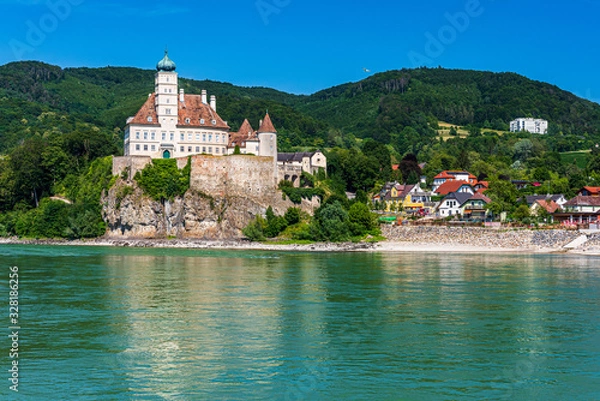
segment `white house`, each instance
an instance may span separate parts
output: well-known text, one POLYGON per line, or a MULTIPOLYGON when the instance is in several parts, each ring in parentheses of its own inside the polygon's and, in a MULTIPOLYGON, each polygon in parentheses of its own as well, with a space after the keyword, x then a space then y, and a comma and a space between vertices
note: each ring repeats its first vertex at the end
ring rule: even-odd
POLYGON ((468 192, 452 192, 445 197, 442 201, 438 207, 438 214, 443 217, 450 216, 461 215, 463 210, 462 206, 474 195, 468 192))
POLYGON ((519 118, 510 122, 510 132, 517 132, 526 131, 531 133, 542 134, 546 134, 548 130, 548 122, 547 120, 528 118, 519 118))

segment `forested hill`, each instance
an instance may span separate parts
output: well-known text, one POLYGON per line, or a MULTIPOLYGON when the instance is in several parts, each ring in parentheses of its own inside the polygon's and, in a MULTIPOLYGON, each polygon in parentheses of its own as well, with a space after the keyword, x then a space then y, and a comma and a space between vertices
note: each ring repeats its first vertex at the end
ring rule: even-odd
MULTIPOLYGON (((391 71, 374 75, 362 81, 329 88, 308 96, 298 96, 267 88, 247 88, 219 82, 181 79, 181 86, 189 93, 199 93, 203 89, 217 96, 219 113, 235 130, 246 117, 255 125, 268 108, 281 135, 281 149, 289 150, 296 146, 325 147, 348 144, 343 138, 349 134, 359 137, 372 137, 384 143, 391 143, 407 127, 411 127, 422 137, 429 137, 438 121, 507 131, 509 121, 517 117, 528 116, 548 119, 551 123, 550 134, 575 135, 594 142, 600 135, 600 105, 577 97, 552 85, 531 80, 513 73, 495 73, 474 71, 420 68, 391 71)), ((19 62, 0 66, 0 153, 5 153, 24 138, 54 128, 57 117, 68 132, 81 125, 91 126, 113 137, 117 146, 127 117, 134 114, 154 88, 154 71, 119 67, 63 69, 39 62, 19 62)))
POLYGON ((548 119, 554 125, 553 130, 578 135, 586 133, 596 136, 600 133, 600 105, 580 98, 553 85, 532 80, 514 73, 498 73, 464 70, 419 68, 410 70, 406 69, 377 74, 362 81, 338 86, 321 91, 299 101, 298 109, 316 118, 326 121, 335 127, 362 137, 373 135, 373 129, 386 133, 399 132, 407 125, 419 125, 425 120, 432 116, 439 120, 458 125, 475 125, 481 128, 507 129, 508 122, 518 117, 532 117, 548 119))

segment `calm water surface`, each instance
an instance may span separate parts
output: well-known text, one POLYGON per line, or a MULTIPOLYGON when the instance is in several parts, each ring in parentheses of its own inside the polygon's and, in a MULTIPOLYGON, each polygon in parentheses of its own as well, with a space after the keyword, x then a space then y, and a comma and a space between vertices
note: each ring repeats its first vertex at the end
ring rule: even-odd
MULTIPOLYGON (((32 400, 500 400, 600 400, 600 257, 546 256, 297 253, 95 248, 0 246, 3 301, 8 306, 8 267, 15 265, 20 268, 20 391, 17 398, 9 392, 8 372, 1 379, 0 398, 32 400)), ((9 370, 9 338, 0 342, 1 372, 9 370)), ((9 325, 7 313, 4 318, 3 328, 9 325)))

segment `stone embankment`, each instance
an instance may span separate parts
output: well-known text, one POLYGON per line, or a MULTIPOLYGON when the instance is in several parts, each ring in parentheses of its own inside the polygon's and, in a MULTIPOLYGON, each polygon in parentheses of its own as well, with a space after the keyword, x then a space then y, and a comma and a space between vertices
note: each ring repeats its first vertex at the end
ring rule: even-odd
POLYGON ((447 227, 410 227, 384 226, 383 235, 390 241, 422 244, 468 246, 486 248, 503 248, 528 250, 551 249, 560 249, 578 237, 580 233, 573 230, 540 230, 510 229, 504 230, 481 228, 447 227))

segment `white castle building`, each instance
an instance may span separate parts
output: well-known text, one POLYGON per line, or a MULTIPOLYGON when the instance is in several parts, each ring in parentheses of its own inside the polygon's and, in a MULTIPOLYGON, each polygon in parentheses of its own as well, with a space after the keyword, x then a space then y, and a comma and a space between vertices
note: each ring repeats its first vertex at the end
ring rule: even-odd
POLYGON ((177 66, 168 56, 165 50, 165 56, 157 65, 157 72, 155 78, 155 93, 149 95, 148 99, 135 116, 129 118, 125 129, 124 156, 148 156, 154 159, 161 158, 177 158, 200 154, 220 156, 234 153, 236 145, 240 148, 240 152, 244 154, 250 153, 259 156, 270 156, 277 160, 277 133, 267 112, 259 127, 258 131, 254 132, 246 120, 238 133, 231 134, 229 125, 217 113, 217 102, 214 94, 208 102, 207 92, 203 90, 201 95, 185 94, 183 89, 178 89, 178 75, 175 71, 177 66))
POLYGON ((542 134, 546 134, 548 130, 548 121, 543 119, 523 118, 519 118, 510 122, 510 132, 517 132, 526 131, 532 133, 542 134))

